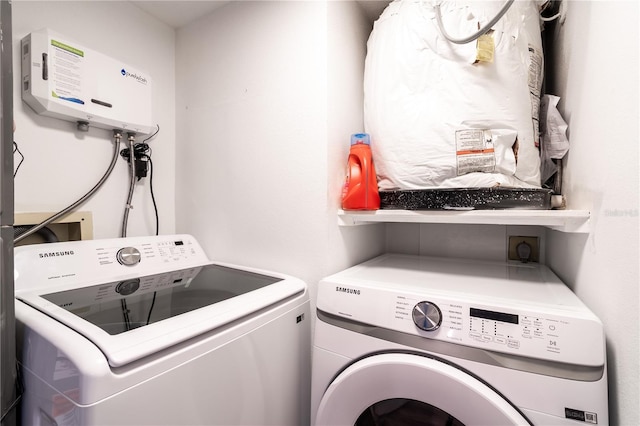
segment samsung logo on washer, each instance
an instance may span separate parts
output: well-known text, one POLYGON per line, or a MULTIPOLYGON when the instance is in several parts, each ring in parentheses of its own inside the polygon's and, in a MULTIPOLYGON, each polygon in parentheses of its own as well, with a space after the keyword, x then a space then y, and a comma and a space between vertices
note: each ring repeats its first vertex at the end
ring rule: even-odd
POLYGON ((68 251, 49 252, 39 253, 39 258, 47 258, 54 257, 69 256, 74 255, 74 251, 70 250, 68 251))
POLYGON ((354 289, 343 287, 337 286, 336 289, 337 292, 341 292, 351 294, 360 295, 361 291, 358 289, 354 289))

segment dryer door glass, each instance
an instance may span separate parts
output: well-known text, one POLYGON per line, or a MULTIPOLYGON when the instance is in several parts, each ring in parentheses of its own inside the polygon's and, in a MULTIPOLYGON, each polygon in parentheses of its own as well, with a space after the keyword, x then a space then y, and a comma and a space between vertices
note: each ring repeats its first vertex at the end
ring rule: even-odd
POLYGON ((316 416, 316 425, 355 425, 360 426, 381 425, 420 425, 424 426, 465 425, 527 425, 531 424, 517 408, 486 384, 461 369, 437 359, 416 354, 396 353, 386 353, 372 356, 359 360, 341 372, 331 383, 323 395, 316 416))
POLYGON ((410 399, 400 398, 395 398, 378 402, 370 406, 360 415, 354 426, 378 426, 383 425, 406 426, 465 426, 454 417, 440 409, 427 403, 410 399))

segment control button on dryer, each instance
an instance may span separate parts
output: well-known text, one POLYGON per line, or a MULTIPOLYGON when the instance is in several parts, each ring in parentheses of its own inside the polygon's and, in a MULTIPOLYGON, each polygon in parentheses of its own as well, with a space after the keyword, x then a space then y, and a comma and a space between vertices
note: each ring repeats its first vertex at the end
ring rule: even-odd
POLYGON ((415 324, 421 329, 425 331, 434 331, 438 329, 442 322, 442 314, 438 306, 431 302, 423 301, 415 305, 412 312, 412 317, 415 324))

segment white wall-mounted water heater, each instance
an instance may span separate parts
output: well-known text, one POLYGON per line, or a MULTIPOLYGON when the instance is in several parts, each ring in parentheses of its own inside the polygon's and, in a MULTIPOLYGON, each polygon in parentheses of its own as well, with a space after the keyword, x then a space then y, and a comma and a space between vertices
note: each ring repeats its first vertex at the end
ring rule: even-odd
POLYGON ((154 128, 151 116, 151 79, 148 74, 112 58, 87 48, 47 29, 43 29, 27 35, 21 42, 22 66, 22 98, 33 110, 42 115, 53 117, 78 123, 78 129, 85 130, 90 126, 108 129, 119 129, 148 135, 154 128))

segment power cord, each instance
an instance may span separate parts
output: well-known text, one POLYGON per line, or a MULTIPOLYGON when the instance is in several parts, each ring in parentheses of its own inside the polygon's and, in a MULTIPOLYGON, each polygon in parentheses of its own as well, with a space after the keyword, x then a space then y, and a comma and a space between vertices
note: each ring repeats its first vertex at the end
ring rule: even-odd
POLYGON ((553 0, 546 3, 545 4, 540 11, 540 17, 541 21, 546 22, 550 22, 555 20, 561 17, 562 13, 560 10, 561 8, 561 1, 557 1, 553 0), (551 13, 556 12, 554 15, 547 17, 543 16, 541 13, 551 11, 551 13))
POLYGON ((544 22, 550 22, 560 17, 561 16, 561 12, 559 12, 554 15, 550 17, 544 17, 541 15, 540 19, 544 22))
POLYGON ((24 156, 19 149, 16 141, 13 141, 13 154, 18 153, 18 156, 19 154, 21 158, 14 172, 13 177, 15 178, 17 174, 19 169, 23 162, 25 158, 24 156))
MULTIPOLYGON (((149 174, 149 183, 151 196, 154 208, 156 223, 156 228, 155 235, 159 235, 159 217, 158 210, 153 187, 153 166, 151 156, 151 149, 147 142, 158 134, 160 130, 160 126, 156 124, 157 128, 155 132, 141 142, 133 145, 133 152, 135 176, 138 181, 149 174)), ((130 164, 131 158, 130 148, 125 148, 120 151, 120 155, 130 164)))
MULTIPOLYGON (((150 158, 150 148, 148 144, 143 142, 141 143, 134 144, 133 151, 134 149, 135 172, 135 176, 139 182, 142 177, 147 177, 148 167, 147 163, 150 158)), ((120 151, 120 155, 130 163, 130 148, 125 148, 120 151)))

